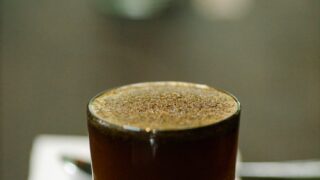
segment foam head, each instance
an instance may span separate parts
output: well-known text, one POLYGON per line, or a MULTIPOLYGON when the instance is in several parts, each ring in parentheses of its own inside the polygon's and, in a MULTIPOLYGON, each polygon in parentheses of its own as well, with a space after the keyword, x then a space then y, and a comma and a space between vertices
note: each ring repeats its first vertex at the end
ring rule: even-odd
POLYGON ((125 86, 105 92, 92 99, 89 105, 90 111, 97 117, 102 120, 115 125, 150 130, 176 130, 193 128, 210 125, 224 120, 236 113, 239 109, 239 105, 236 99, 232 96, 209 86, 190 83, 178 82, 150 82, 148 83, 142 83, 125 86))

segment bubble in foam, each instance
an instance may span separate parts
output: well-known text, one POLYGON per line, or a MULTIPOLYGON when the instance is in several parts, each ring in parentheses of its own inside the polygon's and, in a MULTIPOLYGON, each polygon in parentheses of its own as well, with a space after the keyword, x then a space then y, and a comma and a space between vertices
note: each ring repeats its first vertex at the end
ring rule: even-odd
POLYGON ((178 82, 150 82, 125 86, 102 93, 91 101, 89 105, 91 112, 100 119, 116 125, 141 129, 152 130, 161 130, 184 129, 199 127, 215 123, 223 120, 231 116, 239 109, 237 101, 230 95, 223 92, 207 86, 198 84, 178 82))

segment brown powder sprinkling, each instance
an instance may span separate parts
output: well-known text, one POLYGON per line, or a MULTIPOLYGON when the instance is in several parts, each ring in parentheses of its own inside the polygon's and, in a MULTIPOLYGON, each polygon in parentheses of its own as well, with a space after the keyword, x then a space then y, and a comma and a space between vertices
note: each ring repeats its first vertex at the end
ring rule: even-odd
POLYGON ((234 98, 227 94, 210 87, 191 83, 173 82, 152 82, 150 83, 143 83, 125 86, 106 92, 94 99, 89 105, 92 112, 101 119, 113 124, 121 126, 128 126, 150 130, 154 129, 158 130, 179 129, 185 129, 203 126, 218 122, 230 116, 236 112, 238 107, 237 103, 234 98))

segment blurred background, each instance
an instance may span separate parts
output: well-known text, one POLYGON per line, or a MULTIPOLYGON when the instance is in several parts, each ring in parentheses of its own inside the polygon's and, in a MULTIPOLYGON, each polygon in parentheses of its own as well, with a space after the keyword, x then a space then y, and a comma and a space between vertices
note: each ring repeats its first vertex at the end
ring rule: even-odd
POLYGON ((29 158, 33 139, 40 134, 66 134, 87 135, 86 124, 86 104, 91 97, 102 90, 130 83, 145 81, 173 80, 202 83, 228 90, 239 98, 243 106, 240 139, 240 147, 245 161, 272 161, 320 158, 320 0, 270 0, 266 1, 250 0, 144 0, 137 1, 113 0, 62 0, 48 1, 2 0, 1 5, 1 62, 0 111, 1 119, 0 179, 5 180, 27 179, 29 158))

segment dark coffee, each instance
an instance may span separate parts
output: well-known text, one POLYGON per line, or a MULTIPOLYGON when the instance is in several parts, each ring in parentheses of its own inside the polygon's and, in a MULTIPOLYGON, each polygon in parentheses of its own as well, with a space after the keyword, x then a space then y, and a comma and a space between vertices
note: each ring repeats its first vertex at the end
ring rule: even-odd
POLYGON ((143 83, 126 86, 101 93, 90 101, 88 115, 88 124, 94 180, 164 180, 195 179, 200 180, 205 179, 234 180, 240 108, 237 100, 232 96, 226 93, 204 85, 176 82, 155 82, 151 83, 143 83))

